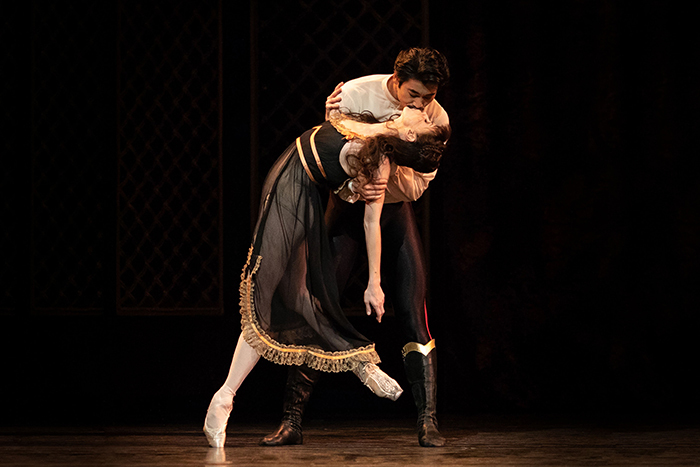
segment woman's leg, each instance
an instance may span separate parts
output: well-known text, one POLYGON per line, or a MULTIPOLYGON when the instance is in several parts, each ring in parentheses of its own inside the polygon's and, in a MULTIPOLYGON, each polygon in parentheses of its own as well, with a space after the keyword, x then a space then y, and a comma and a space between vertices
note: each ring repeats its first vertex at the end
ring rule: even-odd
MULTIPOLYGON (((255 229, 253 244, 257 254, 264 259, 264 263, 257 271, 255 281, 255 297, 257 320, 268 327, 271 320, 271 309, 273 298, 285 275, 290 258, 297 252, 306 235, 305 226, 301 221, 306 218, 306 205, 298 200, 305 196, 304 187, 308 185, 308 180, 304 179, 305 183, 299 182, 298 177, 306 177, 302 170, 285 170, 288 160, 284 154, 275 164, 265 181, 264 194, 261 204, 262 208, 255 229), (258 314, 265 309, 263 315, 258 314)), ((261 357, 245 339, 242 333, 239 337, 226 381, 213 397, 209 406, 204 426, 204 431, 212 447, 223 447, 226 435, 225 430, 232 407, 235 394, 249 373, 261 357)), ((295 290, 283 296, 288 302, 298 297, 295 290)))
POLYGON ((244 339, 241 335, 236 346, 227 378, 223 385, 215 394, 210 403, 204 423, 204 430, 211 447, 223 447, 226 435, 225 430, 232 407, 235 394, 247 376, 259 360, 259 355, 244 339))

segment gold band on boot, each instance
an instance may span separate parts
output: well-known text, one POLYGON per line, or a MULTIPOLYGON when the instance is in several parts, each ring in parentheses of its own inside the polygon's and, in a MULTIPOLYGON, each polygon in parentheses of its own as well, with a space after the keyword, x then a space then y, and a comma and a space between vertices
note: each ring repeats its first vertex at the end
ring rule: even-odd
POLYGON ((435 339, 433 339, 424 345, 417 342, 410 342, 404 346, 402 350, 402 354, 404 358, 411 352, 418 352, 426 356, 433 350, 435 349, 435 339))

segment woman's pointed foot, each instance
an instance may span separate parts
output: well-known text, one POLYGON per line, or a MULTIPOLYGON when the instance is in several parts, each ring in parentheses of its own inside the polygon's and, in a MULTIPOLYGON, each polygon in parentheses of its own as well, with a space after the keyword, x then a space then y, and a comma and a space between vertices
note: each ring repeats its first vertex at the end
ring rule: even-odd
POLYGON ((226 436, 226 427, 233 403, 233 391, 229 388, 224 386, 214 395, 208 408, 204 424, 203 430, 208 441, 211 447, 218 448, 224 447, 226 436))
POLYGON ((372 363, 361 363, 355 368, 354 372, 367 387, 379 397, 388 398, 395 401, 399 398, 403 391, 399 384, 385 373, 376 365, 372 363))
POLYGON ((215 431, 213 430, 209 430, 205 424, 203 430, 208 442, 211 447, 216 448, 223 448, 225 443, 226 438, 225 425, 222 430, 215 431))

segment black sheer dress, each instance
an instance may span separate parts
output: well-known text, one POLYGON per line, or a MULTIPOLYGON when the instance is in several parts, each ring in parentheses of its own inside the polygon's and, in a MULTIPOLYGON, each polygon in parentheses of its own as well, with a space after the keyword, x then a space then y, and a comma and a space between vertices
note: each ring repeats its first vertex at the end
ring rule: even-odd
POLYGON ((352 370, 359 362, 380 363, 373 344, 351 325, 341 309, 319 184, 335 190, 348 178, 338 159, 346 140, 328 121, 319 126, 307 131, 285 150, 272 167, 264 183, 260 211, 247 261, 242 274, 240 287, 243 337, 261 356, 275 363, 289 365, 305 365, 321 371, 336 372, 352 370))

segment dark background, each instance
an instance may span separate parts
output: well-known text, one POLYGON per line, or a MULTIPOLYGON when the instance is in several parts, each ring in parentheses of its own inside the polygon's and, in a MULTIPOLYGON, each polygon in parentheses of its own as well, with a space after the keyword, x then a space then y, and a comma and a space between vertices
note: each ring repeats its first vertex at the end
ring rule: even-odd
MULTIPOLYGON (((1 424, 201 423, 210 398, 224 380, 239 331, 238 282, 247 251, 260 181, 274 159, 299 132, 321 120, 325 98, 337 82, 372 73, 389 73, 397 52, 408 46, 429 45, 442 51, 449 60, 453 79, 437 96, 452 118, 453 138, 435 182, 416 207, 430 258, 430 326, 439 354, 439 414, 458 416, 495 413, 694 417, 698 414, 696 380, 700 190, 697 181, 699 84, 697 6, 678 7, 663 1, 473 1, 456 4, 446 1, 210 2, 67 2, 48 8, 36 1, 3 13, 3 99, 2 254, 0 320, 2 389, 1 424)), ((310 406, 309 417, 414 416, 410 396, 393 403, 375 398, 350 375, 333 375, 322 379, 310 406)), ((233 414, 243 419, 276 420, 286 371, 261 361, 239 392, 233 414)), ((355 313, 352 321, 376 343, 386 371, 405 384, 393 318, 379 325, 355 313)))

